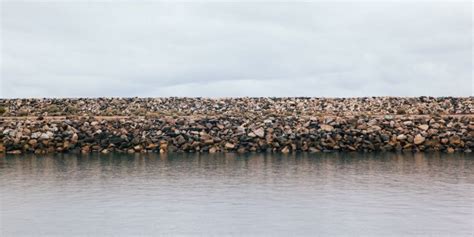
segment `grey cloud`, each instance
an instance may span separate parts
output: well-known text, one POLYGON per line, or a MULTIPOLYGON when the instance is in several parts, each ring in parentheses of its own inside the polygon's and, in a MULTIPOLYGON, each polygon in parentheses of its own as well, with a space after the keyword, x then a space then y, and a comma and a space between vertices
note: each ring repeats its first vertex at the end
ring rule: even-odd
POLYGON ((3 2, 2 6, 1 27, 2 50, 0 97, 159 96, 204 96, 217 97, 240 96, 362 96, 385 95, 393 96, 444 95, 472 96, 472 10, 470 2, 442 3, 328 3, 149 3, 93 3, 69 2, 25 3, 3 2))

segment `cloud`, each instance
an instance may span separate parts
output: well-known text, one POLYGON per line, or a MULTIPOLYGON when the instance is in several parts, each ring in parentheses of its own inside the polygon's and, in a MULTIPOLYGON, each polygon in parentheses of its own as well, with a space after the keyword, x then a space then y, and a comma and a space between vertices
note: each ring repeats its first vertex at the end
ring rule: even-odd
POLYGON ((472 96, 472 77, 472 10, 470 2, 442 3, 421 2, 415 3, 345 3, 341 2, 289 3, 186 3, 122 2, 118 3, 70 2, 19 3, 3 1, 1 21, 1 97, 64 97, 135 96, 197 96, 218 97, 241 96, 371 96, 379 95, 404 96, 434 95, 472 96))

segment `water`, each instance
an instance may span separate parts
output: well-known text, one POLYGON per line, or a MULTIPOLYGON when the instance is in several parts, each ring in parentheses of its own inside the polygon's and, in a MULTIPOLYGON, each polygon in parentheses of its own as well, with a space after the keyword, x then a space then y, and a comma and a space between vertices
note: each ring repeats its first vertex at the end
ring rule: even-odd
POLYGON ((97 236, 164 235, 259 235, 272 236, 357 235, 372 236, 401 235, 472 236, 474 232, 474 156, 469 154, 352 154, 307 154, 291 155, 257 154, 246 155, 228 154, 213 155, 181 154, 163 156, 158 154, 136 155, 103 155, 9 156, 0 158, 0 177, 1 205, 0 236, 81 235, 97 236))

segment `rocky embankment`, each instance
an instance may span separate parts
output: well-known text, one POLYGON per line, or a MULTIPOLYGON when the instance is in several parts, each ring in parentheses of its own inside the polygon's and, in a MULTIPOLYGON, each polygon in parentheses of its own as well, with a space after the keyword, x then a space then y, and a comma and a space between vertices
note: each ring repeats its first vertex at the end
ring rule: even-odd
POLYGON ((306 115, 311 116, 334 115, 342 116, 353 115, 385 115, 389 114, 406 115, 431 115, 474 114, 474 97, 414 97, 410 98, 392 97, 329 98, 310 98, 306 97, 296 98, 274 98, 270 97, 254 98, 224 98, 220 99, 202 98, 185 98, 169 97, 167 98, 95 98, 53 99, 49 98, 43 99, 0 99, 0 115, 13 117, 36 116, 58 116, 77 115, 100 116, 174 116, 197 115, 235 115, 240 116, 244 114, 266 116, 270 114, 275 114, 289 116, 297 116, 306 115))
POLYGON ((418 151, 471 152, 474 146, 474 98, 433 98, 429 97, 409 98, 373 97, 367 98, 332 99, 314 98, 239 98, 231 99, 178 98, 44 99, 0 99, 3 114, 0 118, 0 152, 13 154, 30 153, 79 152, 85 153, 94 152, 106 153, 111 152, 210 152, 283 152, 372 151, 418 151))

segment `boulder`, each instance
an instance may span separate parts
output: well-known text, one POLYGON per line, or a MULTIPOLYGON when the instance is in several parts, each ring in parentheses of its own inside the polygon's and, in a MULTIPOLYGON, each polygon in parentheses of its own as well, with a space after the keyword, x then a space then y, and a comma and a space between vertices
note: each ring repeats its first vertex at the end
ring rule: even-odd
POLYGON ((47 140, 51 138, 49 134, 47 133, 42 133, 39 138, 39 139, 43 140, 47 140))
POLYGON ((265 132, 263 128, 259 127, 261 128, 257 128, 259 129, 253 131, 254 134, 259 137, 262 138, 265 136, 265 132))
POLYGON ((35 139, 30 139, 28 142, 29 145, 33 147, 35 147, 37 144, 37 140, 35 139))
POLYGON ((143 146, 139 145, 137 145, 132 148, 137 152, 141 152, 143 150, 143 146))
POLYGON ((160 140, 160 152, 162 153, 167 151, 168 149, 168 143, 166 141, 162 140, 161 142, 160 140))
POLYGON ((334 127, 330 125, 326 124, 321 124, 320 126, 323 131, 330 132, 334 130, 334 127))
POLYGON ((414 144, 417 145, 424 143, 425 139, 426 138, 421 135, 421 134, 417 134, 414 138, 414 144))
POLYGON ((217 148, 216 147, 212 147, 209 149, 209 153, 216 153, 217 152, 217 148))
POLYGON ((90 146, 86 145, 85 147, 84 145, 81 149, 81 153, 85 154, 90 152, 90 146))
POLYGON ((429 125, 425 124, 421 124, 423 125, 419 125, 418 128, 424 131, 428 130, 429 129, 429 125))
POLYGON ((401 134, 397 136, 396 139, 399 140, 406 140, 407 138, 408 137, 404 134, 401 134))
POLYGON ((78 140, 78 136, 77 133, 74 133, 71 138, 71 143, 75 144, 75 142, 76 144, 78 140))

